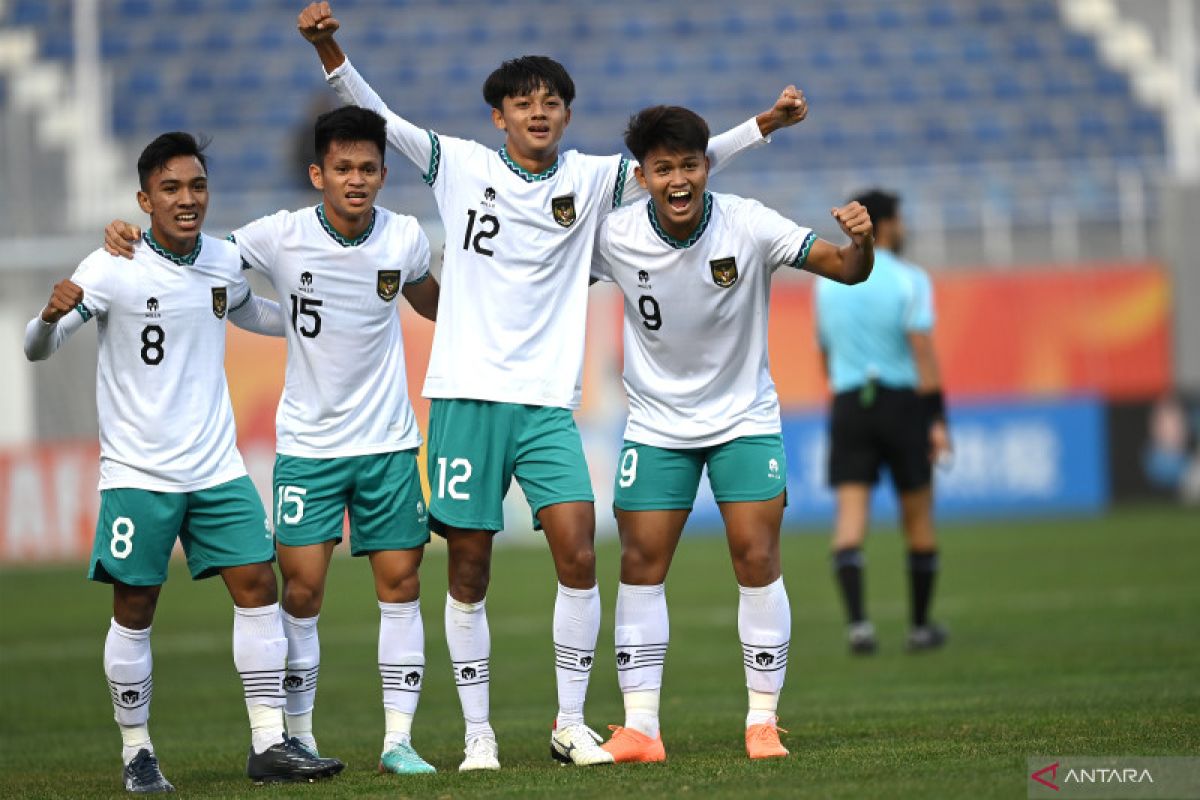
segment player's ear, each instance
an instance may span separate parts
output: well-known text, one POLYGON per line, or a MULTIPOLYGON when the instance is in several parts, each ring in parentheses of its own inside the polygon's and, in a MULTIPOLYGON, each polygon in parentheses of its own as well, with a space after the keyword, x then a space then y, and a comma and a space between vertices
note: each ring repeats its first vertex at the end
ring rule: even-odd
POLYGON ((315 164, 309 164, 309 173, 310 181, 314 188, 320 191, 323 191, 323 175, 320 167, 315 164))
POLYGON ((506 131, 506 124, 504 120, 503 115, 500 109, 492 108, 492 120, 495 127, 502 131, 506 131))
POLYGON ((142 211, 147 214, 152 214, 152 206, 149 195, 145 191, 139 190, 137 193, 137 198, 138 204, 142 211))
POLYGON ((381 185, 386 181, 387 173, 387 169, 386 165, 381 165, 380 172, 380 176, 381 180, 380 181, 381 185))
POLYGON ((639 163, 634 169, 635 176, 640 186, 644 189, 649 189, 643 168, 639 163))
POLYGON ((571 118, 571 108, 567 106, 564 123, 564 128, 570 124, 571 118))

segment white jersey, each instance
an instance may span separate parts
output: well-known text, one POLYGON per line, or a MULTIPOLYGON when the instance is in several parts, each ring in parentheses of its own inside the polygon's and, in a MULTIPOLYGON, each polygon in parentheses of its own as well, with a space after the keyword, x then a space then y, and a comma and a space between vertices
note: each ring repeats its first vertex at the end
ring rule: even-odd
MULTIPOLYGON (((596 230, 605 214, 643 192, 636 180, 632 162, 621 156, 596 157, 568 150, 545 172, 530 175, 504 151, 423 130, 392 113, 347 61, 327 77, 344 100, 376 111, 388 120, 388 142, 422 169, 425 182, 432 187, 446 234, 438 318, 423 394, 431 398, 464 398, 576 409, 580 403, 589 275, 596 230)), ((765 141, 753 119, 712 142, 713 169, 737 152, 765 141)))
POLYGON ((768 364, 768 317, 771 276, 779 266, 803 267, 816 236, 810 229, 798 226, 757 201, 724 194, 705 193, 702 223, 687 241, 675 240, 660 227, 650 200, 611 214, 600 228, 596 252, 595 277, 614 281, 624 294, 624 383, 631 407, 624 437, 629 441, 666 448, 693 448, 719 444, 742 436, 780 433, 779 402, 768 364))
POLYGON ((129 261, 97 250, 84 260, 70 279, 85 291, 81 305, 58 323, 63 339, 94 316, 98 325, 97 405, 101 448, 100 489, 132 488, 164 492, 192 492, 215 486, 248 474, 236 446, 236 432, 224 368, 227 313, 251 299, 250 288, 242 274, 237 250, 231 243, 200 234, 196 250, 184 258, 165 251, 147 233, 129 261))
POLYGON ((422 441, 408 393, 402 331, 395 301, 404 286, 428 279, 430 254, 427 238, 414 218, 376 207, 372 224, 355 241, 345 239, 327 222, 322 205, 266 216, 235 231, 232 235, 246 264, 270 278, 289 318, 286 333, 288 344, 285 387, 277 412, 276 450, 279 454, 312 458, 351 456, 418 448, 422 441))

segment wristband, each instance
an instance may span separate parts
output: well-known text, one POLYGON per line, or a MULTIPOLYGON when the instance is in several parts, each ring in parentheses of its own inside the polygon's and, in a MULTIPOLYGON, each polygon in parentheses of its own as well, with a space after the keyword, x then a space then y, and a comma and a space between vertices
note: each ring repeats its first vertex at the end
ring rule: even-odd
POLYGON ((933 391, 921 394, 920 398, 924 409, 930 422, 945 422, 946 415, 944 395, 940 388, 933 391))

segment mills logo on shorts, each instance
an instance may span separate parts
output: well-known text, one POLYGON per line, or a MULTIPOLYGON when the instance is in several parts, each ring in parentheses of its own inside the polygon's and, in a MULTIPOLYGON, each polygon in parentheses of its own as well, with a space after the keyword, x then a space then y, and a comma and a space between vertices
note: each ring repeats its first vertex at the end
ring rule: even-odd
POLYGON ((399 291, 400 285, 400 271, 396 270, 379 270, 377 273, 377 285, 376 289, 379 297, 386 302, 392 301, 396 296, 399 291))
POLYGON ((567 195, 552 198, 552 211, 555 221, 561 226, 565 228, 571 227, 576 222, 576 213, 573 195, 567 195))
POLYGON ((212 309, 215 316, 219 319, 224 319, 227 309, 227 292, 226 287, 212 287, 212 309))
POLYGON ((711 260, 710 263, 711 273, 715 283, 722 288, 727 288, 732 286, 738 279, 738 272, 736 262, 734 257, 711 260))

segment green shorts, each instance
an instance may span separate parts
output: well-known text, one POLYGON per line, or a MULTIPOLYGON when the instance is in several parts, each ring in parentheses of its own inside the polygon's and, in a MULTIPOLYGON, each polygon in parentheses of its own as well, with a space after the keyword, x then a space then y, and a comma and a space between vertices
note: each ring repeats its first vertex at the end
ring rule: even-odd
POLYGON ((434 399, 431 404, 427 469, 431 490, 430 512, 432 530, 442 534, 447 526, 464 529, 498 531, 503 528, 503 501, 514 476, 530 504, 535 528, 541 528, 536 516, 543 508, 557 503, 595 500, 581 441, 572 413, 569 409, 462 399, 434 399))
POLYGON ((634 511, 647 510, 692 509, 703 467, 707 466, 710 485, 717 502, 748 502, 770 500, 786 490, 786 461, 781 434, 740 437, 718 445, 691 449, 668 449, 626 441, 623 446, 615 481, 614 504, 615 509, 634 511))
POLYGON ((118 582, 132 586, 157 586, 166 582, 169 560, 177 538, 181 541, 193 579, 209 578, 224 568, 273 561, 274 553, 271 528, 257 491, 247 475, 236 479, 210 488, 192 492, 174 493, 127 488, 108 489, 101 492, 101 504, 88 577, 93 580, 108 583, 118 582))
POLYGON ((422 547, 429 541, 428 518, 417 465, 417 449, 324 459, 277 455, 274 471, 275 527, 277 543, 287 546, 302 546, 342 540, 344 516, 349 513, 352 555, 359 556, 382 550, 404 550, 422 547))

